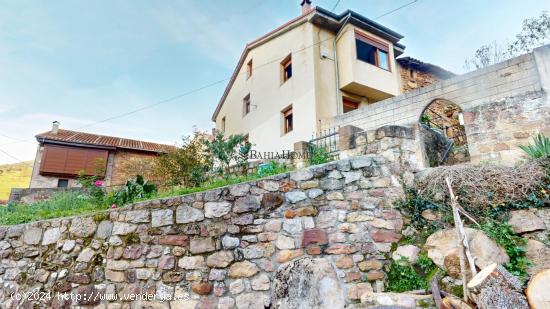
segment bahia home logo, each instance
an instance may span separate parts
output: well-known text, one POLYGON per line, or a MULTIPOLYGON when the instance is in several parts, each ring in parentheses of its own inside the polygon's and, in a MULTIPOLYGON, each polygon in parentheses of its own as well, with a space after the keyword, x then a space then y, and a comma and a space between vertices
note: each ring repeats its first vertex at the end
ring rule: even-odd
POLYGON ((298 151, 284 150, 276 152, 274 151, 260 151, 252 149, 249 153, 249 160, 278 160, 282 159, 286 160, 290 160, 309 159, 310 154, 307 150, 302 152, 298 151))

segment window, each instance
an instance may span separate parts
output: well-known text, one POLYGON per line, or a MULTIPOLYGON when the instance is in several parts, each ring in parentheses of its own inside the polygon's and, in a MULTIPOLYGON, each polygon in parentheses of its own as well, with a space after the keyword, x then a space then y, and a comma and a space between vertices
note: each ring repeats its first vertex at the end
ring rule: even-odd
POLYGON ((226 128, 226 118, 225 115, 222 119, 221 124, 221 128, 222 132, 224 132, 225 134, 226 128))
POLYGON ((68 186, 68 179, 58 179, 58 182, 57 187, 60 188, 67 188, 68 186))
POLYGON ((292 77, 292 60, 291 55, 289 55, 281 62, 282 82, 282 83, 286 82, 288 80, 292 77))
POLYGON ((366 62, 381 68, 390 71, 388 51, 389 50, 387 45, 381 42, 371 38, 369 38, 362 34, 356 32, 356 44, 357 58, 362 61, 366 62))
POLYGON ((250 94, 248 94, 243 100, 243 117, 250 113, 250 105, 251 107, 250 100, 250 94))
POLYGON ((252 64, 253 66, 252 58, 247 64, 247 79, 251 77, 252 73, 252 64))
POLYGON ((358 109, 359 105, 359 103, 351 101, 351 100, 344 98, 343 99, 343 112, 345 113, 358 109))
POLYGON ((283 129, 283 134, 285 134, 291 132, 293 129, 293 119, 292 106, 290 106, 282 111, 283 129))

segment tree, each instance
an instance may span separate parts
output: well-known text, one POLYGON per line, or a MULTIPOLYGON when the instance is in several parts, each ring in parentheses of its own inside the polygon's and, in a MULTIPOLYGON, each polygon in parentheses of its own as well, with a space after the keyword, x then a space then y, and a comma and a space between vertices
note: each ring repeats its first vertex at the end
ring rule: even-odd
POLYGON ((206 180, 206 175, 211 168, 212 164, 212 160, 204 145, 202 135, 196 131, 192 137, 188 136, 182 138, 183 142, 181 146, 172 151, 162 155, 157 160, 155 168, 157 176, 162 180, 164 186, 177 186, 182 185, 188 187, 198 186, 206 180))
POLYGON ((223 132, 217 130, 212 141, 204 140, 204 144, 207 148, 210 154, 215 160, 214 164, 220 173, 225 173, 229 172, 229 168, 233 165, 244 167, 248 160, 248 155, 252 146, 243 135, 231 135, 226 138, 223 132))
POLYGON ((534 48, 550 43, 550 16, 547 11, 543 11, 540 16, 523 20, 522 30, 517 34, 511 43, 500 45, 496 41, 491 44, 483 45, 476 50, 472 58, 465 60, 464 66, 467 70, 478 69, 497 63, 524 53, 530 52, 534 48))

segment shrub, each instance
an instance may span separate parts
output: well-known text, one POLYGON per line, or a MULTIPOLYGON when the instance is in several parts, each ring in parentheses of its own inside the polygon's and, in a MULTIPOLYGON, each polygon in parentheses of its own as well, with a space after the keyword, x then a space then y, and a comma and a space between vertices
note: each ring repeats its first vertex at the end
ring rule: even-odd
POLYGON ((399 262, 393 261, 390 266, 388 274, 388 290, 395 292, 403 292, 410 291, 418 289, 427 289, 427 283, 426 279, 422 278, 413 267, 413 266, 408 263, 404 257, 399 262))
POLYGON ((546 157, 550 157, 550 139, 542 134, 540 133, 533 137, 533 144, 525 146, 523 145, 518 146, 532 159, 537 159, 546 157))
POLYGON ((135 201, 141 199, 153 197, 151 196, 157 192, 156 185, 147 182, 141 175, 137 175, 135 179, 129 180, 126 182, 125 186, 118 190, 114 195, 114 199, 112 202, 118 206, 121 206, 135 201))
POLYGON ((503 266, 511 273, 523 280, 527 279, 527 274, 526 269, 529 265, 529 261, 526 257, 526 239, 516 235, 511 226, 498 220, 492 219, 486 219, 484 223, 481 225, 481 229, 498 244, 503 247, 510 258, 510 262, 503 266))
MULTIPOLYGON (((248 160, 248 155, 251 149, 252 144, 248 142, 244 135, 232 135, 226 138, 223 132, 217 131, 212 141, 205 140, 203 143, 207 148, 207 150, 214 160, 215 165, 218 173, 224 175, 224 177, 228 175, 229 168, 232 164, 236 164, 238 166, 244 167, 248 160)), ((242 173, 245 174, 247 169, 245 168, 242 173)))
POLYGON ((317 145, 310 144, 309 149, 309 165, 316 165, 326 163, 332 161, 332 157, 328 151, 325 148, 316 146, 317 145))
POLYGON ((181 185, 191 187, 195 187, 206 181, 206 176, 212 165, 211 158, 204 145, 199 133, 195 133, 194 138, 184 137, 182 146, 174 150, 163 155, 158 158, 155 167, 155 172, 162 181, 162 186, 177 186, 181 185))
POLYGON ((257 171, 258 176, 261 177, 266 177, 272 175, 280 174, 285 172, 287 171, 286 167, 282 164, 276 161, 270 161, 270 162, 263 164, 259 165, 257 171))
POLYGON ((95 175, 91 176, 85 176, 84 171, 80 171, 77 177, 78 182, 85 190, 88 195, 92 198, 92 202, 96 204, 104 204, 105 192, 105 188, 103 180, 99 176, 95 175))

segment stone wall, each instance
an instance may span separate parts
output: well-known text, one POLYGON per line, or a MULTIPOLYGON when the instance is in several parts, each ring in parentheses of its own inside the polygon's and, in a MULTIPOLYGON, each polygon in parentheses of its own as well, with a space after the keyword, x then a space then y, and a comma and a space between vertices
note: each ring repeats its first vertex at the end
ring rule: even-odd
POLYGON ((472 162, 496 162, 508 165, 512 165, 524 156, 524 152, 517 146, 530 144, 533 138, 538 132, 550 137, 550 103, 543 92, 539 91, 492 101, 490 103, 466 110, 464 114, 465 122, 465 128, 470 156, 472 162))
POLYGON ((455 103, 463 110, 466 122, 466 132, 472 163, 491 162, 506 164, 512 164, 520 158, 518 145, 528 143, 527 138, 538 132, 549 132, 548 111, 550 104, 548 93, 550 89, 550 44, 536 49, 532 52, 482 69, 448 79, 429 86, 413 90, 405 94, 375 103, 322 122, 324 128, 352 125, 365 130, 371 130, 388 125, 397 125, 412 126, 417 124, 424 109, 434 100, 443 99, 455 103))
POLYGON ((127 180, 135 178, 137 174, 144 176, 145 179, 154 181, 158 180, 155 174, 155 161, 158 156, 157 154, 135 152, 133 151, 125 151, 119 150, 114 153, 113 162, 108 185, 113 186, 120 186, 125 184, 127 180))
MULTIPOLYGON (((403 222, 400 213, 392 208, 392 201, 404 194, 398 178, 412 179, 412 172, 386 157, 377 155, 359 156, 261 180, 184 196, 144 202, 94 215, 43 221, 11 227, 0 227, 0 303, 2 308, 35 307, 67 308, 71 306, 98 306, 103 308, 263 308, 271 304, 281 309, 301 297, 313 307, 338 308, 345 304, 355 304, 368 292, 384 290, 385 270, 388 264, 387 255, 393 244, 400 239, 403 222), (51 292, 52 299, 17 301, 10 296, 33 291, 51 292), (130 300, 137 295, 146 299, 130 300)), ((380 134, 375 141, 391 143, 380 134)))

